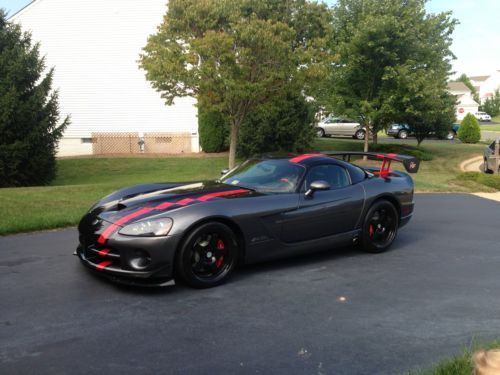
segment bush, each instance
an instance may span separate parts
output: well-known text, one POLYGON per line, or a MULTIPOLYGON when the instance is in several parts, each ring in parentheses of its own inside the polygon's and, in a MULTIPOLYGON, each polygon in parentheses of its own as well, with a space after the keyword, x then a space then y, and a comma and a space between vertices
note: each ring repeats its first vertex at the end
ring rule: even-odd
POLYGON ((474 182, 500 191, 500 175, 494 174, 488 174, 477 172, 464 172, 457 176, 457 181, 463 181, 474 182))
POLYGON ((229 125, 227 119, 220 112, 206 108, 204 104, 199 103, 198 112, 198 119, 200 142, 203 151, 210 153, 227 151, 229 147, 228 137, 229 133, 229 125))
POLYGON ((289 93, 282 98, 278 99, 275 98, 273 102, 259 108, 256 112, 252 113, 242 126, 240 130, 237 154, 241 157, 248 157, 257 154, 268 152, 302 152, 311 148, 314 137, 314 127, 311 125, 314 120, 314 111, 311 104, 309 104, 301 94, 289 93))
POLYGON ((69 121, 67 117, 61 125, 57 125, 59 116, 57 92, 52 91, 52 69, 43 78, 42 74, 45 69, 44 59, 39 56, 38 45, 32 45, 31 36, 26 33, 22 33, 20 27, 7 22, 5 14, 0 10, 0 164, 0 187, 41 185, 49 183, 55 177, 56 165, 55 158, 57 143, 69 121))
POLYGON ((462 121, 459 128, 458 132, 458 136, 460 140, 464 143, 475 143, 479 142, 481 136, 480 127, 478 122, 476 118, 469 112, 462 121))

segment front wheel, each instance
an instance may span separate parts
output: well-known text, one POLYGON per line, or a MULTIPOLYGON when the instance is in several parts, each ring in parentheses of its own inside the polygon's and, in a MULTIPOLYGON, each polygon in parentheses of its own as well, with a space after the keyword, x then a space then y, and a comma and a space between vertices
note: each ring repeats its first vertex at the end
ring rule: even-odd
POLYGON ((408 137, 408 132, 405 130, 401 130, 398 134, 398 138, 401 139, 407 139, 408 137))
POLYGON ((486 158, 484 158, 484 162, 483 167, 484 173, 490 174, 493 173, 493 170, 489 169, 488 166, 488 162, 486 158))
POLYGON ((321 138, 322 137, 326 136, 325 135, 325 133, 324 129, 318 127, 317 129, 316 127, 316 136, 321 138))
POLYGON ((393 204, 385 200, 379 200, 372 205, 366 214, 362 230, 361 246, 364 251, 372 253, 380 253, 388 249, 396 237, 398 229, 398 214, 393 204))
POLYGON ((365 138, 365 131, 363 130, 359 130, 355 133, 354 137, 359 140, 364 140, 365 138))
POLYGON ((183 242, 176 257, 175 271, 176 277, 188 285, 195 288, 207 288, 219 285, 225 282, 230 276, 234 270, 237 264, 239 252, 237 240, 232 230, 224 224, 217 222, 210 222, 201 225, 192 230, 183 242))

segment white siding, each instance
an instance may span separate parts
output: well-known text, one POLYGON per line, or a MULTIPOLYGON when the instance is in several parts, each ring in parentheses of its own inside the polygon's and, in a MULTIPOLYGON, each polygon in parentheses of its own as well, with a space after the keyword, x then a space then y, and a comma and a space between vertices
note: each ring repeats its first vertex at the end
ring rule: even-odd
MULTIPOLYGON (((156 31, 166 10, 166 0, 37 0, 10 19, 22 25, 23 29, 32 32, 34 41, 40 41, 42 54, 46 56, 47 67, 55 67, 54 87, 59 90, 61 115, 71 114, 72 123, 65 132, 64 138, 89 138, 92 132, 156 132, 186 132, 197 133, 197 123, 195 101, 191 98, 177 99, 174 106, 166 106, 160 96, 145 79, 144 74, 138 67, 137 61, 148 36, 156 31)), ((61 142, 60 148, 61 154, 69 154, 64 149, 66 142, 61 142)), ((79 150, 89 150, 88 146, 79 150)))

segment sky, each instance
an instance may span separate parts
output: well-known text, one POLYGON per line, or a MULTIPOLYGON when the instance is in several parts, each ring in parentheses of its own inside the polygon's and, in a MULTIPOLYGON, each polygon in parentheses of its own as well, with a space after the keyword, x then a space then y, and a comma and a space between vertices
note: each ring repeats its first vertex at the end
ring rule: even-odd
MULTIPOLYGON (((427 4, 427 12, 436 13, 451 10, 460 23, 456 28, 453 37, 454 41, 452 49, 457 58, 452 64, 457 76, 463 72, 470 76, 491 74, 495 70, 500 70, 500 30, 497 24, 497 20, 500 13, 500 0, 430 0, 427 4)), ((30 2, 30 0, 0 0, 0 8, 6 9, 8 13, 12 15, 30 2)), ((325 0, 328 4, 333 5, 336 0, 325 0)))

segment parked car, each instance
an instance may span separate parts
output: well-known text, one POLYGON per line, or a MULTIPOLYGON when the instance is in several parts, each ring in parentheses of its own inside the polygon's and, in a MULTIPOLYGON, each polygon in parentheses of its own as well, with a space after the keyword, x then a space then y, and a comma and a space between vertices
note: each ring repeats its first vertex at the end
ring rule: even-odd
POLYGON ((365 136, 365 131, 361 124, 350 119, 341 117, 329 117, 324 120, 318 123, 316 129, 316 133, 318 137, 330 136, 350 136, 356 139, 364 140, 365 136))
POLYGON ((388 249, 396 237, 399 229, 411 220, 414 207, 412 178, 406 173, 394 170, 390 163, 401 162, 408 173, 417 173, 420 161, 409 155, 335 151, 330 153, 277 156, 268 155, 251 159, 224 174, 220 179, 213 181, 162 183, 138 185, 122 189, 103 198, 84 215, 79 225, 79 243, 76 253, 82 263, 97 274, 125 284, 142 285, 171 285, 174 278, 194 287, 201 288, 216 286, 227 280, 238 265, 324 250, 330 250, 347 245, 358 245, 367 252, 380 253, 388 249), (382 161, 382 168, 360 167, 349 162, 351 157, 365 156, 382 161))
POLYGON ((475 116, 477 120, 482 121, 491 121, 491 116, 485 112, 477 112, 473 115, 475 116))
MULTIPOLYGON (((498 140, 493 141, 490 145, 486 146, 484 153, 484 172, 487 173, 493 173, 495 168, 496 168, 496 160, 495 156, 499 156, 500 155, 495 155, 495 149, 496 141, 500 141, 500 138, 496 139, 498 140)), ((500 173, 500 167, 499 165, 498 171, 496 171, 500 173)))
MULTIPOLYGON (((410 125, 403 123, 395 123, 390 126, 387 131, 387 135, 400 139, 406 139, 410 136, 414 136, 414 131, 410 125)), ((453 140, 457 135, 459 124, 454 124, 445 138, 449 140, 453 140)), ((431 135, 434 133, 430 133, 431 135)))

